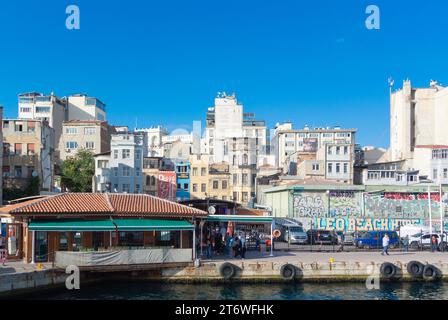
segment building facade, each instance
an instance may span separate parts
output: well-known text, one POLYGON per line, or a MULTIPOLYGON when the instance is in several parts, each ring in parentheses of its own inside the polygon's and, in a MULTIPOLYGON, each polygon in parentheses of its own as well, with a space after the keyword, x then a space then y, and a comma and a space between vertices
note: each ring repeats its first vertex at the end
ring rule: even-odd
POLYGON ((163 138, 169 134, 166 129, 160 126, 156 127, 146 128, 140 129, 136 129, 135 132, 144 132, 147 134, 148 142, 148 148, 147 152, 145 156, 152 157, 164 157, 164 149, 163 145, 164 143, 163 138))
POLYGON ((54 181, 54 129, 50 127, 46 120, 12 119, 3 119, 2 123, 3 137, 3 163, 2 167, 3 181, 3 188, 23 190, 29 186, 32 178, 39 177, 39 191, 53 191, 54 181))
POLYGON ((95 174, 93 178, 93 188, 94 192, 131 193, 143 193, 143 155, 147 148, 144 142, 144 138, 142 134, 129 132, 124 132, 111 135, 111 151, 104 154, 99 154, 95 156, 95 174))
POLYGON ((191 167, 189 162, 187 161, 183 161, 179 162, 175 162, 176 184, 177 184, 176 197, 177 201, 181 201, 190 199, 190 169, 191 167))
POLYGON ((74 156, 78 150, 83 149, 90 151, 94 154, 104 153, 110 151, 110 138, 111 136, 109 127, 106 121, 92 120, 71 120, 63 123, 62 138, 59 147, 61 160, 65 160, 69 157, 74 156))
POLYGON ((106 121, 106 105, 97 98, 89 97, 84 94, 75 94, 77 95, 72 95, 67 98, 67 120, 81 120, 92 121, 97 120, 102 121, 106 121))

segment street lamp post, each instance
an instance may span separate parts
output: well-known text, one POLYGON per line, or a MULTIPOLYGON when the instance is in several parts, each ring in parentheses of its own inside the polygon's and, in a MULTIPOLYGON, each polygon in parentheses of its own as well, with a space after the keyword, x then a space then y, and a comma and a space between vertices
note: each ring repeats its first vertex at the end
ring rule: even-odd
POLYGON ((429 214, 429 225, 430 235, 432 232, 432 212, 431 201, 431 197, 430 184, 428 184, 428 198, 429 214))

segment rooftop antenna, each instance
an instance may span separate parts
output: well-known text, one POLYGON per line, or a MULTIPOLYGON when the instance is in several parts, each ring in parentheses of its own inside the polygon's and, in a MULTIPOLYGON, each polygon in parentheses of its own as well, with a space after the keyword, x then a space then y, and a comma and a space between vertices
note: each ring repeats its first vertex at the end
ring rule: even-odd
POLYGON ((136 117, 135 122, 135 130, 137 130, 138 126, 138 117, 136 117))
POLYGON ((394 81, 392 77, 390 76, 388 79, 388 83, 390 91, 390 93, 392 93, 392 89, 394 85, 394 81))

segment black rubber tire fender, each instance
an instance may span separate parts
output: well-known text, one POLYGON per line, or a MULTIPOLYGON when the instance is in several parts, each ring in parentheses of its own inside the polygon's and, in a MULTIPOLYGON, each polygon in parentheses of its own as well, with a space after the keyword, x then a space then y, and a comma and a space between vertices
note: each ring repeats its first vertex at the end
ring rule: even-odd
POLYGON ((423 276, 424 264, 420 262, 416 261, 410 261, 407 265, 407 272, 414 278, 420 278, 423 276))
POLYGON ((439 269, 434 266, 430 264, 428 264, 424 266, 423 273, 422 275, 424 280, 428 281, 432 281, 436 280, 440 277, 440 273, 439 269))
POLYGON ((219 268, 219 274, 226 280, 233 278, 236 272, 236 267, 232 264, 228 262, 224 262, 226 263, 221 264, 219 268))
POLYGON ((386 262, 381 265, 380 270, 381 275, 386 279, 393 279, 396 275, 397 271, 397 267, 393 264, 388 262, 386 262))
POLYGON ((281 266, 280 273, 283 279, 288 280, 293 280, 296 275, 296 271, 295 267, 291 264, 285 264, 281 266))

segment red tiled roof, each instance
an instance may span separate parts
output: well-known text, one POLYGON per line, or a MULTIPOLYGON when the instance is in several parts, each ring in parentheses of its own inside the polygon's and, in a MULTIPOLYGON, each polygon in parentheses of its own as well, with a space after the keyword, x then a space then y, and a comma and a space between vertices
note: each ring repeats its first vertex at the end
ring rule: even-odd
POLYGON ((148 195, 138 194, 115 194, 93 193, 62 193, 46 197, 4 207, 0 209, 1 212, 19 215, 50 214, 72 214, 95 215, 108 214, 140 216, 163 216, 167 217, 188 216, 204 216, 208 214, 204 211, 148 195))

